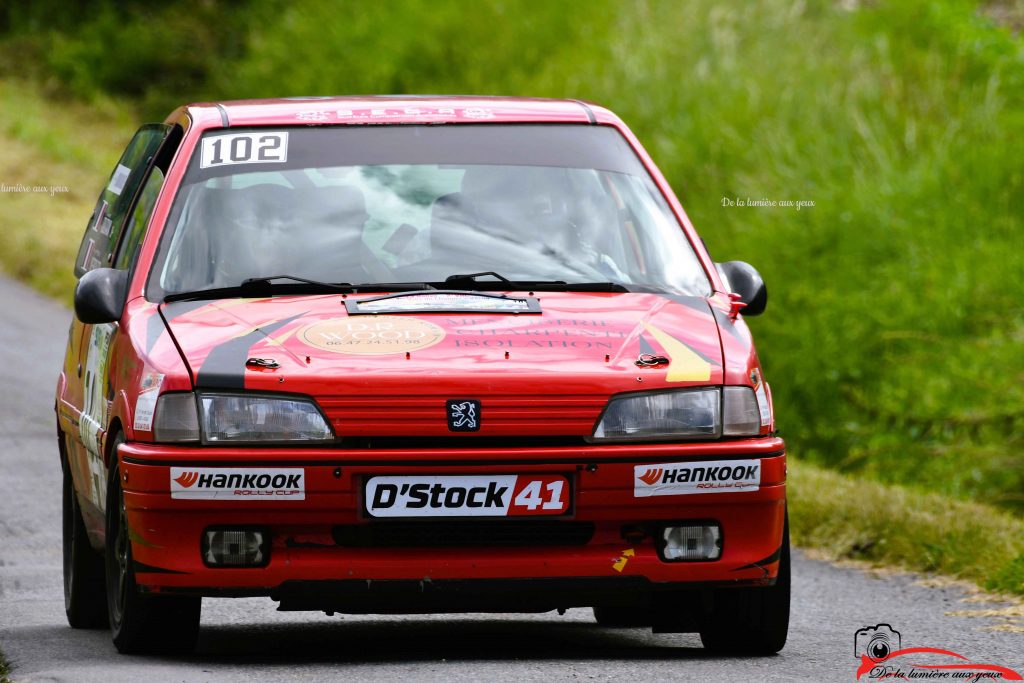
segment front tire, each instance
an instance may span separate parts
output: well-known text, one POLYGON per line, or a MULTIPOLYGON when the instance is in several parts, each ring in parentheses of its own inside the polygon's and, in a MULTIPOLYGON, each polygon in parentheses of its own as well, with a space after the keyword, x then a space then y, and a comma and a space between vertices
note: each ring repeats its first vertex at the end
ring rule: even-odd
POLYGON ((774 585, 766 587, 719 589, 714 593, 714 612, 705 618, 705 622, 700 631, 700 635, 704 648, 717 653, 766 655, 776 653, 783 649, 787 639, 791 596, 789 526, 787 513, 784 529, 777 579, 774 585))
POLYGON ((104 556, 91 547, 81 514, 68 461, 65 456, 62 466, 63 473, 62 500, 63 576, 65 609, 68 623, 73 629, 91 629, 104 628, 108 626, 104 574, 104 556))
MULTIPOLYGON (((187 596, 168 596, 146 595, 139 592, 134 575, 132 548, 127 521, 125 501, 116 459, 112 469, 107 499, 106 572, 107 605, 113 642, 118 651, 125 654, 144 653, 177 654, 192 652, 198 637, 202 598, 187 596)), ((124 441, 123 435, 118 435, 114 445, 114 459, 117 446, 124 441)))

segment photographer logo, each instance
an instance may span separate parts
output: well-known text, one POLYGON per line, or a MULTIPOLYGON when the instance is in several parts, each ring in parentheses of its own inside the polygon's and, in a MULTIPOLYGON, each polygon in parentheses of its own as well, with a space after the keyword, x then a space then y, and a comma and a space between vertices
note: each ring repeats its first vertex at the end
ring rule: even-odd
POLYGON ((856 630, 854 636, 854 656, 861 663, 856 671, 856 679, 880 680, 885 679, 907 680, 918 679, 931 680, 938 679, 971 681, 990 680, 1020 681, 1024 679, 1018 671, 995 664, 973 662, 965 656, 949 650, 931 647, 903 647, 901 634, 885 622, 856 630))
POLYGON ((899 632, 892 629, 889 624, 879 624, 873 627, 866 627, 859 629, 855 632, 854 655, 858 659, 866 655, 871 661, 878 662, 884 660, 893 653, 901 649, 901 636, 899 632))

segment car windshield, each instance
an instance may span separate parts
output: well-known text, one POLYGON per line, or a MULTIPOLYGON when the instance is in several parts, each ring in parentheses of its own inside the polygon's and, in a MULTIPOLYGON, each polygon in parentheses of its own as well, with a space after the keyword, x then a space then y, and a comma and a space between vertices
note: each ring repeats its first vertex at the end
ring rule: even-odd
POLYGON ((666 201, 625 139, 612 127, 576 125, 445 125, 425 126, 293 127, 213 131, 201 138, 172 208, 150 282, 149 297, 235 286, 248 279, 282 275, 326 282, 360 283, 443 282, 452 275, 490 271, 512 281, 622 284, 690 295, 709 295, 709 281, 666 201))

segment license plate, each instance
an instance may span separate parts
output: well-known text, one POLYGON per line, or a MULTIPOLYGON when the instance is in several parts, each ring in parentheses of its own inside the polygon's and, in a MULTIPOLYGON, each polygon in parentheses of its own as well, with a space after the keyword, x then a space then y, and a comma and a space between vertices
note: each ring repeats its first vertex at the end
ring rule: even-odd
POLYGON ((385 476, 375 476, 367 479, 364 488, 364 501, 367 514, 372 517, 492 517, 558 515, 564 514, 569 510, 570 486, 568 478, 561 475, 512 475, 385 476))

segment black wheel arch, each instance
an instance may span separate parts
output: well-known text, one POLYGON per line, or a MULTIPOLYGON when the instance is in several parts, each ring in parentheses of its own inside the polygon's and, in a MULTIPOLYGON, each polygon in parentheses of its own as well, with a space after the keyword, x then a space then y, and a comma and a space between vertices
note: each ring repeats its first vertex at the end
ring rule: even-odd
POLYGON ((104 464, 107 470, 108 480, 113 470, 113 459, 116 458, 115 447, 117 435, 127 435, 119 417, 114 417, 109 426, 104 441, 104 464))

